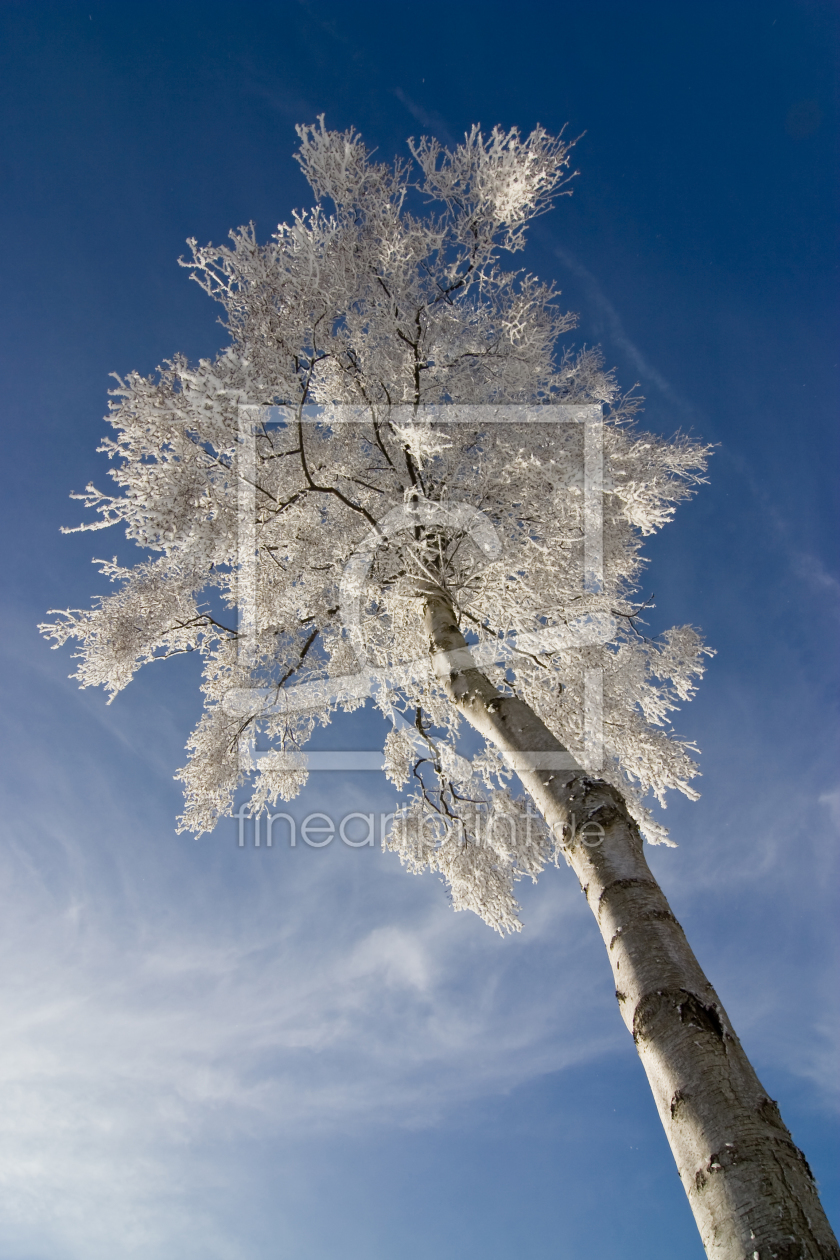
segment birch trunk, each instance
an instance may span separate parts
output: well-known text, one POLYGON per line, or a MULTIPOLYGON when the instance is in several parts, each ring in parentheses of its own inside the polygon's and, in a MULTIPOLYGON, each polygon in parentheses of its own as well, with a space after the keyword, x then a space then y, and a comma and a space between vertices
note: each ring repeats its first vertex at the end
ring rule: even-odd
POLYGON ((500 751, 521 754, 512 760, 523 785, 563 846, 601 931, 613 971, 619 1008, 641 1059, 709 1260, 839 1260, 840 1249, 822 1208, 811 1171, 750 1064, 715 991, 703 973, 646 862, 641 837, 617 790, 580 772, 545 770, 551 756, 531 759, 537 767, 527 768, 521 753, 561 753, 566 751, 527 704, 515 697, 502 696, 470 659, 450 601, 442 591, 425 595, 425 617, 434 664, 454 704, 475 729, 500 751))

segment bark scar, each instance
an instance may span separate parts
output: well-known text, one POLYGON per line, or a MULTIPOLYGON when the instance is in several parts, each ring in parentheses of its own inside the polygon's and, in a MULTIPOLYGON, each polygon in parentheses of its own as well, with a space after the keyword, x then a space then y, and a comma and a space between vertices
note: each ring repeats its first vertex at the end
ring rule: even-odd
POLYGON ((633 1021, 633 1036, 636 1044, 646 1039, 648 1027, 662 1011, 669 1008, 677 1011, 681 1023, 709 1033, 726 1049, 726 1031, 716 1005, 705 1005, 698 996, 685 989, 673 990, 659 990, 645 994, 638 1002, 633 1021))
POLYGON ((701 1028, 713 1034, 724 1044, 725 1030, 716 1006, 712 1005, 706 1005, 692 993, 682 990, 685 996, 678 1006, 681 1022, 701 1028))

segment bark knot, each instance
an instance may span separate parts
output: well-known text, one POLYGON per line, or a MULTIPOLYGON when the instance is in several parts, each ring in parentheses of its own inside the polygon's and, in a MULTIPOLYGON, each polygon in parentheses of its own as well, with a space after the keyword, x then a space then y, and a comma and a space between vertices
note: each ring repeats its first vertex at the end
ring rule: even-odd
POLYGON ((723 1172, 727 1167, 737 1162, 738 1157, 733 1144, 727 1144, 727 1150, 723 1153, 712 1153, 704 1167, 698 1169, 695 1175, 695 1187, 698 1192, 703 1190, 715 1173, 723 1172))
POLYGON ((712 1036, 726 1049, 725 1042, 726 1031, 717 1008, 714 1004, 707 1005, 696 995, 684 989, 674 990, 659 990, 643 995, 637 1005, 633 1021, 633 1037, 636 1044, 648 1038, 650 1026, 665 1012, 671 1011, 676 1012, 682 1024, 701 1030, 712 1036))
POLYGON ((713 1034, 723 1043, 725 1036, 725 1030, 716 1006, 704 1004, 697 996, 684 990, 680 991, 685 995, 678 1005, 681 1022, 702 1029, 713 1034))

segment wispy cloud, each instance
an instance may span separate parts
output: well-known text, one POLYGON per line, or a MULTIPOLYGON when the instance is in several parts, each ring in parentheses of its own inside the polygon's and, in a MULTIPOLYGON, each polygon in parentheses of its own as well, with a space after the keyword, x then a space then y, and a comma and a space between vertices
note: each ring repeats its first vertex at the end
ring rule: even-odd
POLYGON ((611 299, 607 296, 595 275, 571 253, 555 242, 552 232, 540 227, 539 233, 549 246, 555 256, 583 285, 589 300, 603 318, 609 335, 614 345, 623 351, 644 382, 649 382, 671 403, 679 408, 689 417, 695 414, 695 408, 676 391, 668 380, 647 358, 627 334, 620 314, 611 299))
POLYGON ((454 147, 457 143, 449 129, 445 120, 439 113, 427 110, 412 99, 408 95, 402 88, 396 87, 393 94, 399 99, 409 113, 420 125, 450 148, 454 147))
MULTIPOLYGON (((335 847, 318 852, 277 841, 273 850, 238 849, 233 822, 199 844, 173 835, 156 763, 135 761, 132 748, 111 742, 108 767, 68 763, 45 778, 53 744, 66 750, 79 735, 69 708, 83 698, 71 689, 55 698, 49 735, 14 713, 6 740, 17 740, 16 780, 0 796, 5 833, 0 866, 6 909, 0 928, 0 948, 8 961, 0 977, 4 1037, 0 1041, 0 1183, 4 1187, 0 1251, 13 1256, 49 1254, 52 1260, 110 1260, 118 1238, 121 1256, 240 1257, 242 1234, 220 1220, 219 1189, 246 1179, 260 1147, 369 1127, 433 1127, 460 1106, 620 1047, 623 1031, 613 1014, 604 959, 581 944, 589 914, 572 882, 557 875, 531 894, 524 937, 503 942, 472 916, 452 914, 438 881, 406 875, 393 855, 335 847), (157 801, 144 800, 153 782, 157 801)), ((367 804, 364 783, 314 783, 301 814, 323 808, 338 815, 367 804)), ((29 701, 50 684, 50 674, 30 673, 29 701)))
MULTIPOLYGON (((14 907, 2 926, 3 955, 17 959, 0 984, 4 1034, 0 1048, 3 1118, 0 1130, 0 1177, 5 1189, 4 1228, 52 1233, 69 1255, 111 1256, 115 1237, 126 1239, 122 1254, 157 1254, 193 1239, 185 1255, 228 1255, 205 1191, 207 1178, 224 1183, 238 1143, 341 1131, 349 1124, 430 1125, 452 1107, 618 1045, 621 1032, 595 1028, 583 1012, 596 967, 569 968, 559 987, 544 967, 529 967, 528 954, 556 953, 544 938, 507 957, 418 887, 409 912, 371 928, 364 922, 390 876, 374 878, 368 904, 354 907, 338 931, 327 933, 319 909, 336 899, 335 882, 353 878, 324 855, 273 852, 270 860, 287 863, 286 881, 296 888, 272 914, 255 914, 242 897, 213 930, 188 917, 177 923, 172 902, 160 917, 115 924, 112 913, 98 915, 98 884, 89 870, 86 896, 74 889, 56 896, 7 862, 5 884, 14 883, 14 907), (321 868, 299 880, 292 864, 303 855, 321 868), (461 970, 469 958, 469 987, 461 970)), ((555 911, 567 910, 565 894, 554 891, 555 911)))

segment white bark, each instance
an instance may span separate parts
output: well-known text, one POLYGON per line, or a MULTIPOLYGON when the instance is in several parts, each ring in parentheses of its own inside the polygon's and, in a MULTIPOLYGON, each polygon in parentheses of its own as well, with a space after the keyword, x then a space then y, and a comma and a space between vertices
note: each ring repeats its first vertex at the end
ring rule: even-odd
MULTIPOLYGON (((578 772, 517 769, 520 780, 552 829, 580 883, 607 946, 622 1018, 633 1036, 709 1260, 838 1260, 840 1250, 820 1203, 811 1171, 751 1066, 718 997, 703 972, 646 861, 639 831, 616 788, 578 772)), ((566 751, 528 705, 514 696, 502 696, 483 674, 460 657, 445 683, 449 697, 472 726, 498 749, 509 753, 566 751)), ((448 597, 442 592, 425 596, 425 616, 431 654, 467 651, 448 597)))

